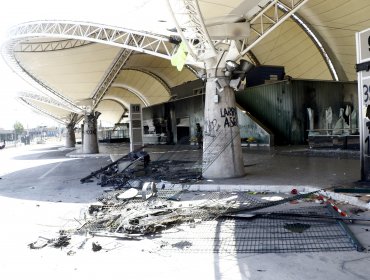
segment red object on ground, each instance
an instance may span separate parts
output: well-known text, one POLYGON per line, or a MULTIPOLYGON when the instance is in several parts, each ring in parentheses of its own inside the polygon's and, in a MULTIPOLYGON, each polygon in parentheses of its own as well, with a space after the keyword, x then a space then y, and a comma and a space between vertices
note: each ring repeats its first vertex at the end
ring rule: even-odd
POLYGON ((341 210, 341 209, 336 206, 332 200, 325 197, 321 195, 320 196, 319 194, 318 199, 323 201, 323 202, 328 204, 331 205, 332 208, 341 215, 341 216, 346 217, 348 216, 346 212, 341 210))
POLYGON ((294 195, 298 194, 298 190, 294 188, 291 190, 291 194, 295 194, 294 195))

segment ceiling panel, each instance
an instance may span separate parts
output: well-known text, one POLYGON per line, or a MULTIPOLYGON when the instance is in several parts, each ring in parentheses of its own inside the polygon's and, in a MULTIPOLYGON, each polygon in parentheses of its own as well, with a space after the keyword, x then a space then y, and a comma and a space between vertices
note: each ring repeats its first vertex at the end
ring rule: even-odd
POLYGON ((90 44, 80 47, 57 51, 26 53, 28 52, 16 53, 16 57, 20 62, 23 67, 37 78, 59 93, 67 97, 72 101, 86 98, 90 96, 112 62, 118 53, 119 49, 114 47, 98 44, 90 44))
POLYGON ((294 21, 288 20, 272 32, 252 49, 253 52, 261 63, 264 65, 269 65, 284 66, 286 74, 294 78, 311 79, 317 79, 332 80, 332 78, 328 68, 325 63, 321 54, 315 45, 311 40, 294 21))
POLYGON ((130 70, 122 70, 116 78, 113 85, 121 85, 122 88, 126 87, 133 90, 135 92, 139 93, 144 96, 150 105, 151 105, 163 102, 168 101, 170 97, 169 93, 161 83, 151 76, 142 72, 138 71, 130 70))
POLYGON ((98 104, 97 110, 102 114, 99 116, 98 123, 100 119, 103 123, 110 123, 111 126, 114 126, 115 123, 119 122, 121 117, 124 112, 124 107, 123 109, 122 105, 115 101, 109 100, 104 100, 98 104))
POLYGON ((120 102, 127 108, 129 108, 129 105, 132 104, 139 104, 143 105, 142 101, 134 94, 131 92, 125 89, 117 87, 111 87, 105 96, 105 98, 110 99, 114 99, 120 102))
POLYGON ((370 1, 366 0, 331 0, 327 1, 315 0, 311 0, 298 12, 320 36, 324 40, 331 52, 336 64, 343 68, 344 74, 343 80, 356 80, 356 73, 354 68, 356 61, 355 38, 355 33, 362 30, 370 27, 370 1))
POLYGON ((136 53, 130 57, 125 66, 125 68, 129 68, 142 69, 151 73, 161 78, 170 88, 179 85, 188 81, 198 79, 190 70, 185 67, 180 71, 177 70, 176 67, 172 66, 169 60, 167 60, 157 57, 139 53, 136 53))

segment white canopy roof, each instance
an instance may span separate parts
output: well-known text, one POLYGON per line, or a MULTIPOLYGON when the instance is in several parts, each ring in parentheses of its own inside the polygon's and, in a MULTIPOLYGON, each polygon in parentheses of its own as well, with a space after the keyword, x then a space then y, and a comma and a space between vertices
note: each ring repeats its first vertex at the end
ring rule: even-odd
MULTIPOLYGON (((188 81, 197 79, 194 73, 186 67, 179 73, 168 59, 135 50, 123 55, 120 45, 107 44, 97 41, 57 37, 57 30, 49 31, 49 35, 43 34, 19 37, 10 41, 12 55, 18 65, 18 72, 26 73, 44 87, 52 90, 51 96, 59 96, 60 102, 67 102, 79 106, 97 94, 112 71, 121 63, 99 103, 97 109, 103 113, 101 118, 106 118, 112 123, 118 122, 131 103, 138 103, 147 106, 167 101, 171 98, 171 88, 188 81), (34 46, 43 45, 44 48, 48 42, 54 49, 37 50, 34 46), (33 43, 32 51, 26 47, 33 43)), ((294 78, 349 81, 356 80, 355 64, 356 60, 355 45, 355 33, 370 27, 370 2, 366 0, 309 0, 307 3, 254 46, 245 58, 262 65, 284 65, 286 74, 294 78)), ((123 1, 118 5, 116 1, 104 1, 105 5, 96 10, 89 7, 76 7, 76 3, 68 0, 60 7, 54 8, 55 3, 48 2, 44 3, 45 7, 29 14, 29 20, 65 20, 109 26, 112 30, 126 28, 150 32, 165 36, 163 40, 168 40, 168 36, 176 34, 168 30, 175 27, 165 0, 139 1, 123 1)), ((242 22, 248 23, 262 7, 268 4, 271 0, 233 0, 227 1, 215 0, 199 1, 200 10, 207 29, 223 23, 242 22)), ((42 109, 64 120, 74 110, 42 104, 42 109)), ((37 100, 28 99, 28 105, 41 106, 37 100)), ((159 48, 164 49, 170 46, 163 43, 159 48)), ((107 37, 116 35, 110 32, 107 37)))

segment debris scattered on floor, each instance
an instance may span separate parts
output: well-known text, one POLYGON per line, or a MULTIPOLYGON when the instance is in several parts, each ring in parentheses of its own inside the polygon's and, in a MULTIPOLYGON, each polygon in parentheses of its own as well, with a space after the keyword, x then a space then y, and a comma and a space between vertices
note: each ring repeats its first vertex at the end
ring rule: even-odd
POLYGON ((76 252, 72 250, 68 251, 67 254, 68 256, 72 256, 76 254, 76 252))
POLYGON ((182 250, 188 248, 190 248, 192 245, 192 243, 188 241, 182 241, 178 242, 174 244, 172 244, 172 247, 174 247, 182 250))
MULTIPOLYGON (((96 203, 91 204, 80 219, 76 219, 78 226, 60 232, 58 238, 38 240, 28 245, 32 250, 47 247, 66 248, 71 256, 78 249, 83 249, 90 238, 101 238, 112 237, 118 240, 139 240, 157 237, 161 240, 157 250, 203 251, 208 250, 215 252, 272 252, 336 250, 350 250, 354 248, 362 250, 361 244, 351 234, 343 230, 344 222, 354 222, 361 217, 351 218, 331 199, 318 191, 303 192, 293 187, 288 193, 274 193, 269 191, 225 192, 215 192, 187 191, 187 183, 195 183, 201 180, 201 161, 182 161, 159 157, 153 162, 147 152, 141 151, 130 153, 81 179, 81 184, 97 179, 100 186, 106 188, 102 196, 98 198, 96 203), (84 240, 76 245, 71 243, 72 236, 85 236, 84 240), (187 230, 194 232, 195 237, 190 239, 186 234, 187 230), (321 230, 327 228, 327 232, 321 230), (166 240, 169 235, 173 236, 166 240)), ((106 245, 101 245, 95 240, 90 240, 91 248, 94 252, 108 249, 106 245)))
MULTIPOLYGON (((81 179, 81 183, 85 183, 92 182, 94 178, 99 180, 98 184, 102 187, 111 187, 117 190, 125 188, 133 187, 133 181, 138 182, 152 181, 159 184, 161 182, 170 182, 171 184, 191 182, 195 182, 202 179, 200 162, 165 159, 160 158, 155 161, 151 161, 150 156, 146 151, 138 151, 136 152, 132 152, 109 164, 81 179)), ((163 183, 159 186, 164 189, 167 185, 163 183)))
POLYGON ((150 157, 149 154, 143 151, 139 151, 137 152, 131 152, 115 161, 105 166, 85 177, 80 180, 81 183, 91 182, 92 178, 97 178, 101 180, 99 184, 103 187, 107 185, 113 185, 117 187, 120 187, 126 184, 128 179, 132 176, 132 169, 141 163, 146 167, 150 161, 150 157), (123 176, 118 176, 119 173, 123 176))
MULTIPOLYGON (((267 193, 250 194, 246 192, 196 192, 183 189, 157 188, 157 184, 153 182, 144 182, 141 188, 128 188, 106 192, 93 203, 77 221, 79 226, 58 232, 60 237, 53 239, 42 238, 28 245, 32 249, 40 249, 45 247, 66 248, 68 255, 73 255, 76 250, 84 248, 88 240, 99 238, 112 237, 118 240, 141 240, 145 238, 161 237, 158 249, 187 251, 207 250, 200 249, 202 239, 208 244, 215 244, 209 249, 213 252, 273 252, 302 251, 301 245, 307 238, 308 245, 304 248, 309 251, 332 250, 350 250, 356 243, 350 241, 351 234, 346 234, 337 222, 355 221, 360 218, 342 217, 337 210, 332 213, 327 210, 336 206, 332 200, 326 199, 316 191, 308 193, 290 194, 279 194, 279 199, 263 200, 267 193), (225 235, 236 243, 229 248, 225 235), (77 243, 70 240, 78 236, 85 238, 77 243), (193 231, 195 236, 190 238, 186 235, 186 231, 193 231), (219 233, 209 229, 215 226, 221 228, 219 233), (299 205, 289 204, 293 201, 300 201, 299 205), (214 242, 209 243, 208 238, 215 238, 214 242), (322 231, 326 226, 329 232, 322 231), (317 240, 321 246, 315 246, 317 240), (321 205, 315 202, 321 200, 321 205)), ((107 247, 101 245, 95 240, 90 240, 92 251, 97 252, 107 247)), ((273 193, 268 193, 268 197, 273 197, 278 195, 273 193)))
POLYGON ((52 241, 51 245, 56 248, 58 248, 67 247, 70 243, 71 238, 69 234, 68 236, 68 233, 63 233, 65 232, 59 234, 61 235, 57 238, 58 239, 52 241))
POLYGON ((71 238, 71 234, 65 231, 61 230, 60 232, 59 230, 59 237, 51 239, 43 237, 40 236, 38 240, 29 244, 28 245, 30 249, 40 249, 49 246, 56 248, 60 248, 67 247, 70 243, 71 238))
POLYGON ((45 240, 39 239, 38 240, 27 245, 31 249, 40 249, 46 247, 48 244, 49 243, 45 240))
POLYGON ((295 195, 298 194, 298 190, 294 188, 291 190, 291 194, 295 195))
POLYGON ((102 247, 99 243, 95 242, 93 242, 92 245, 92 251, 96 252, 101 250, 102 248, 102 247))

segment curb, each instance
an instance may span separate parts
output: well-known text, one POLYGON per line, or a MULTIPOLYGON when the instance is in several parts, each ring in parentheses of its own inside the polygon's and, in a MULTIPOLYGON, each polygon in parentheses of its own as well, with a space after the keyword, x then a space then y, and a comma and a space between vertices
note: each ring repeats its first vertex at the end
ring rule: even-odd
MULTIPOLYGON (((235 192, 242 192, 249 191, 264 192, 285 193, 290 193, 293 188, 297 189, 298 192, 305 193, 321 190, 321 188, 314 186, 309 185, 305 186, 287 185, 241 185, 219 184, 172 184, 169 182, 164 182, 156 184, 165 184, 167 189, 183 190, 196 191, 212 191, 235 192)), ((366 203, 359 200, 356 197, 323 190, 319 192, 324 194, 331 199, 359 207, 365 208, 370 210, 370 203, 366 203)))

